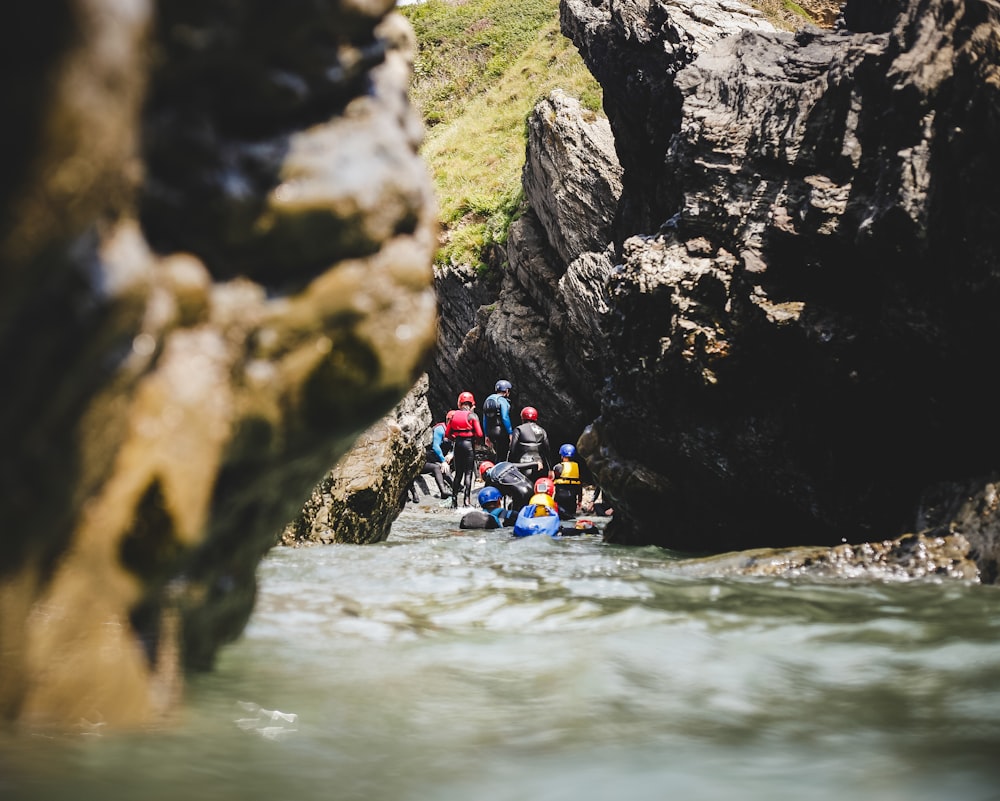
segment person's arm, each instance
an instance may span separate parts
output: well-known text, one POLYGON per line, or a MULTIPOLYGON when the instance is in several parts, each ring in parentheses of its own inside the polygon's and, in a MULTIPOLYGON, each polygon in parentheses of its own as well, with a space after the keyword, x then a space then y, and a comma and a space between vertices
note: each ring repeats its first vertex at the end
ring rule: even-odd
POLYGON ((472 424, 475 436, 480 439, 484 439, 484 433, 478 417, 474 412, 469 412, 469 418, 472 424))
POLYGON ((516 457, 520 440, 520 435, 521 429, 518 427, 513 429, 511 440, 509 446, 509 459, 512 461, 516 461, 516 457))
POLYGON ((438 458, 440 463, 444 463, 446 460, 441 446, 444 438, 445 429, 441 426, 436 426, 433 431, 432 446, 432 450, 438 458))
POLYGON ((510 418, 510 403, 507 398, 503 397, 500 402, 501 414, 501 422, 509 437, 513 434, 513 427, 510 418))

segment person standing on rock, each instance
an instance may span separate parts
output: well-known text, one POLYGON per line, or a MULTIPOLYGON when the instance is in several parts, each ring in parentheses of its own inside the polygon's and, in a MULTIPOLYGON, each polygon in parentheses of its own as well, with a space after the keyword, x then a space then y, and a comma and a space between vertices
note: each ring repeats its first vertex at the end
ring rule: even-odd
POLYGON ((494 450, 496 461, 505 461, 508 457, 510 442, 513 429, 510 417, 510 404, 509 397, 513 385, 505 379, 500 379, 495 386, 495 393, 487 397, 483 406, 486 440, 486 445, 494 450))
POLYGON ((521 425, 514 429, 510 445, 509 460, 519 465, 522 472, 532 481, 543 475, 548 475, 551 466, 550 449, 546 431, 537 423, 538 413, 536 407, 528 406, 521 410, 521 425))
POLYGON ((478 416, 474 413, 475 399, 471 392, 465 391, 459 394, 457 402, 458 408, 449 413, 444 434, 453 444, 453 464, 452 507, 457 508, 459 496, 463 497, 465 506, 471 506, 471 493, 474 479, 475 461, 474 443, 476 439, 485 439, 478 416))

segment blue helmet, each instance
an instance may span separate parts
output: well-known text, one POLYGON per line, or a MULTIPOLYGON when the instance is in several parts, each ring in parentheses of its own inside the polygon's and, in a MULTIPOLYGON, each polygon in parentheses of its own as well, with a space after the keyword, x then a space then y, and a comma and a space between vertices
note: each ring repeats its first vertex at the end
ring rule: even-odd
POLYGON ((509 381, 501 379, 496 382, 495 388, 495 392, 504 392, 508 391, 512 389, 512 385, 509 381))
POLYGON ((564 444, 559 448, 559 453, 560 457, 565 458, 573 458, 576 454, 576 449, 574 445, 570 444, 564 444))
POLYGON ((480 506, 485 506, 486 504, 496 502, 501 500, 502 496, 499 490, 495 487, 491 486, 487 486, 480 490, 477 497, 478 502, 480 506))

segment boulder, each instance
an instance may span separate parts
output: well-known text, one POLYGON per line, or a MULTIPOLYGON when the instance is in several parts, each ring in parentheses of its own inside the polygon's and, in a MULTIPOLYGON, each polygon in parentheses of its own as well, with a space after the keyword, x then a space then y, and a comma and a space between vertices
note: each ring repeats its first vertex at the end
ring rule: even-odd
POLYGON ((283 545, 346 543, 367 544, 384 541, 405 500, 406 490, 425 463, 424 442, 430 442, 431 417, 426 398, 427 378, 425 374, 390 413, 367 429, 313 490, 298 516, 285 527, 280 540, 283 545))

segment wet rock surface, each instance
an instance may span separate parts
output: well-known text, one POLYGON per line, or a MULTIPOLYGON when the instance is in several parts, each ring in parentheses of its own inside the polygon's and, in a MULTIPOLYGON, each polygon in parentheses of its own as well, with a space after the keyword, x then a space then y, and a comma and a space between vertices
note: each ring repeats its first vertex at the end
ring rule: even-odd
MULTIPOLYGON (((993 541, 985 516, 969 523, 961 509, 995 467, 1000 444, 989 371, 1000 289, 995 230, 1000 207, 991 199, 1000 171, 996 153, 1000 24, 995 10, 974 2, 848 3, 833 29, 776 30, 754 11, 729 3, 564 1, 560 21, 604 89, 604 103, 621 172, 621 192, 581 253, 566 245, 555 211, 560 187, 533 149, 590 148, 554 127, 549 142, 530 142, 524 181, 531 209, 512 229, 500 287, 461 342, 466 372, 451 371, 448 384, 488 391, 497 377, 515 382, 514 406, 536 405, 555 441, 576 441, 591 473, 617 509, 605 535, 610 542, 660 545, 694 553, 769 547, 879 543, 924 530, 919 505, 930 488, 948 486, 936 530, 955 535, 964 519, 984 544, 993 541)), ((970 554, 987 581, 996 573, 986 548, 970 541, 970 554)), ((608 200, 607 188, 594 180, 593 195, 608 200)))
POLYGON ((389 535, 391 526, 404 504, 407 489, 425 462, 424 442, 430 442, 431 415, 426 401, 427 379, 426 374, 391 412, 366 430, 313 490, 298 516, 285 527, 281 536, 281 545, 348 543, 365 544, 384 541, 389 535))
POLYGON ((899 539, 853 545, 846 544, 830 548, 755 549, 684 561, 679 568, 682 573, 691 575, 804 578, 821 579, 857 579, 886 581, 940 579, 979 580, 979 571, 975 561, 969 556, 970 544, 962 535, 909 534, 899 539))

